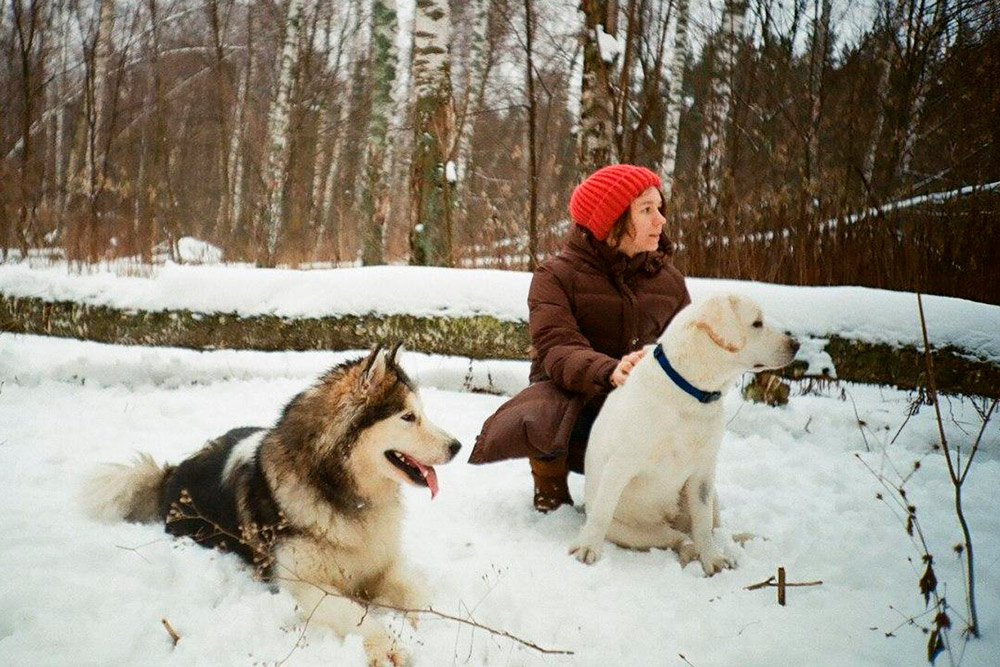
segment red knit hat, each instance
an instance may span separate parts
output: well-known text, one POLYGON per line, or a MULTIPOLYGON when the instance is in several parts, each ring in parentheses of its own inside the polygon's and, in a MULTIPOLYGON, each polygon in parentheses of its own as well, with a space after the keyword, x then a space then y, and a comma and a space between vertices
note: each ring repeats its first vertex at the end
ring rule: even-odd
POLYGON ((603 241, 608 235, 616 220, 626 211, 633 200, 649 187, 660 187, 661 182, 656 173, 644 167, 626 164, 615 164, 598 169, 575 188, 569 203, 569 211, 572 218, 576 223, 588 229, 596 239, 603 241))

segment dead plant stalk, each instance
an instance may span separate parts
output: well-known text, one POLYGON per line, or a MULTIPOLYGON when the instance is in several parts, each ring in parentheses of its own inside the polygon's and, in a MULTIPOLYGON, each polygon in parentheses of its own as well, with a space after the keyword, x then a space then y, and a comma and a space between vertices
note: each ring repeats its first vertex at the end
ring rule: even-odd
POLYGON ((960 449, 955 449, 954 456, 946 436, 936 388, 933 358, 931 354, 921 294, 917 292, 917 298, 924 348, 924 356, 927 372, 927 388, 929 397, 934 407, 941 445, 953 489, 956 515, 963 534, 963 548, 966 564, 966 599, 969 625, 966 632, 977 638, 980 636, 975 596, 975 580, 973 544, 971 534, 962 504, 962 487, 970 469, 991 416, 997 405, 997 399, 993 399, 992 403, 983 416, 982 427, 968 455, 963 468, 960 458, 960 449))

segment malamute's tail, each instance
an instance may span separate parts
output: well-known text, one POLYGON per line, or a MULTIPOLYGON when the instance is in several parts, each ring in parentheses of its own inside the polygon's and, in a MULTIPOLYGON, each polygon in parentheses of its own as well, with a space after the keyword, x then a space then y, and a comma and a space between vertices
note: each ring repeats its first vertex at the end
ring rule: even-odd
POLYGON ((149 454, 142 453, 137 456, 132 465, 114 464, 102 464, 87 480, 83 488, 82 499, 87 514, 97 520, 112 522, 124 520, 134 522, 153 522, 163 518, 160 514, 160 499, 162 486, 168 474, 173 471, 173 466, 159 466, 149 454))

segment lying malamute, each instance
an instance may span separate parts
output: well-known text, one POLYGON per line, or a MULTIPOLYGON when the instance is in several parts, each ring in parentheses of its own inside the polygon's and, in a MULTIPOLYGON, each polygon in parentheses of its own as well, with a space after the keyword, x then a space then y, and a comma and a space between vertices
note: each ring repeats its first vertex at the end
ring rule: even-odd
POLYGON ((593 563, 601 556, 604 539, 632 548, 673 548, 685 563, 697 557, 708 576, 734 564, 724 556, 712 537, 712 529, 719 523, 714 471, 724 429, 722 396, 743 372, 782 367, 791 362, 799 346, 795 340, 764 325, 761 309, 747 298, 721 295, 682 310, 630 373, 625 383, 609 395, 595 422, 589 438, 585 461, 586 521, 570 551, 580 562, 593 563))
POLYGON ((398 346, 390 352, 377 348, 365 358, 344 363, 325 373, 314 386, 293 397, 272 429, 245 427, 229 431, 180 464, 159 466, 145 453, 131 466, 107 464, 86 484, 85 501, 92 515, 105 520, 164 521, 169 534, 192 537, 198 544, 233 551, 255 567, 259 575, 292 592, 303 615, 330 626, 339 634, 361 633, 371 662, 401 664, 407 657, 390 632, 364 605, 368 601, 402 609, 419 609, 427 604, 417 576, 400 559, 401 502, 398 484, 405 482, 428 487, 433 498, 439 489, 434 465, 449 462, 460 449, 460 442, 427 420, 414 384, 397 364, 398 346))

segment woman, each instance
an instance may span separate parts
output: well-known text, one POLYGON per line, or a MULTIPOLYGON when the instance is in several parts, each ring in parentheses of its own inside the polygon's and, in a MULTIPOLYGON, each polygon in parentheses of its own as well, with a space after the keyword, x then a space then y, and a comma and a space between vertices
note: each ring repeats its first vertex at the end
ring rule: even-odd
POLYGON ((529 456, 534 484, 534 507, 545 513, 572 501, 567 484, 568 470, 582 472, 587 436, 607 393, 622 384, 643 353, 642 346, 653 343, 676 313, 690 302, 684 279, 672 263, 673 245, 662 232, 665 217, 659 179, 653 171, 638 166, 619 164, 601 168, 584 180, 572 193, 569 209, 575 223, 561 251, 537 267, 528 294, 531 355, 530 386, 504 404, 485 422, 469 461, 482 463, 529 456))

